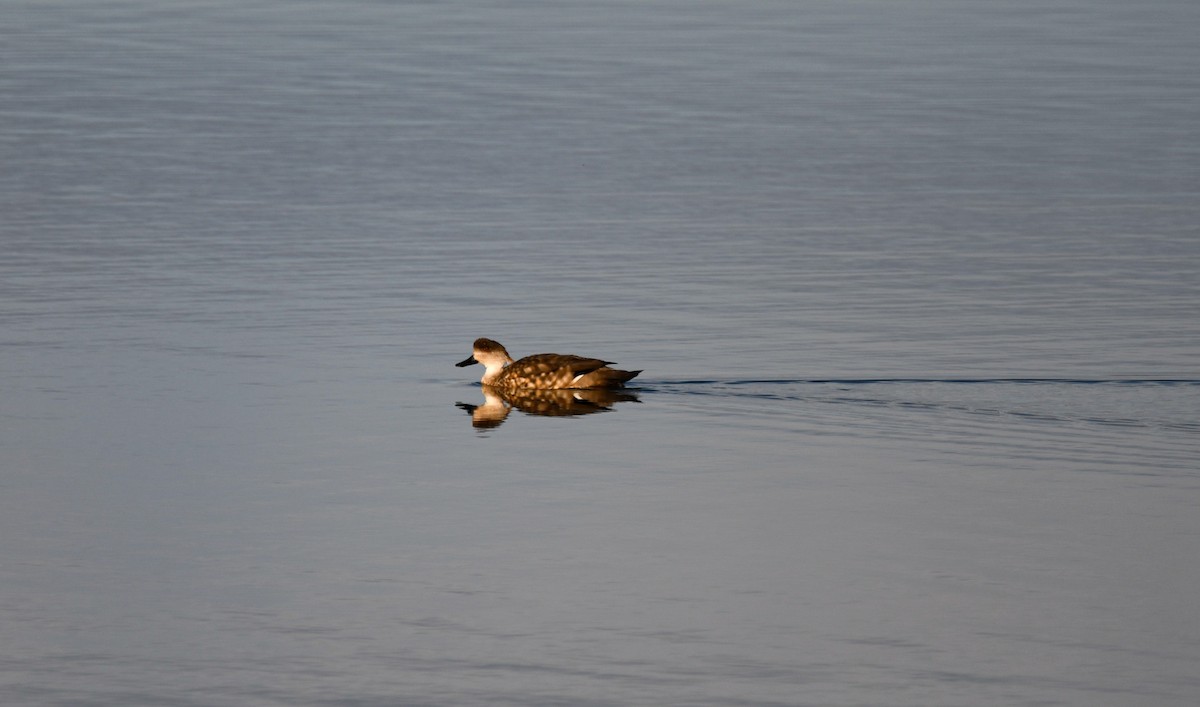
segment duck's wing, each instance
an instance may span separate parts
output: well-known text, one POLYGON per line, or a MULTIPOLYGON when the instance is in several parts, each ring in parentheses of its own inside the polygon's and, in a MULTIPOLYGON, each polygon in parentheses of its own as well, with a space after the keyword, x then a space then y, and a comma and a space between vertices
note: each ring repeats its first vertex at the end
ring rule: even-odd
POLYGON ((608 362, 602 360, 571 355, 553 354, 535 354, 521 359, 507 366, 494 384, 501 387, 546 389, 567 388, 573 387, 573 382, 586 375, 603 368, 608 362))
POLYGON ((569 373, 573 376, 589 373, 611 363, 603 360, 572 355, 546 353, 527 356, 509 365, 505 370, 511 372, 510 375, 525 375, 534 376, 560 370, 569 373))
POLYGON ((626 382, 640 374, 642 370, 626 371, 602 367, 580 377, 572 382, 572 387, 589 389, 622 388, 626 382))

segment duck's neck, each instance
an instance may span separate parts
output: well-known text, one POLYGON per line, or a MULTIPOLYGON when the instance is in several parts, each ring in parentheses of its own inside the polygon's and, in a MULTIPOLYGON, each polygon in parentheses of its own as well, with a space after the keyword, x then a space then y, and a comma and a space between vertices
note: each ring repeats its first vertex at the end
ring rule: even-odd
POLYGON ((513 361, 510 357, 506 360, 498 360, 490 362, 486 365, 486 369, 481 381, 485 385, 489 385, 495 383, 497 379, 501 376, 505 368, 513 361))

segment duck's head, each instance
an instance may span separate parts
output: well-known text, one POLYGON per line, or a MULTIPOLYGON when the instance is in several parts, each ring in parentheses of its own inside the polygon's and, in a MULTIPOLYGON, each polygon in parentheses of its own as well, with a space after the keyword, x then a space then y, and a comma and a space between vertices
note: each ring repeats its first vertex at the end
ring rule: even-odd
POLYGON ((486 338, 480 338, 474 341, 472 355, 455 365, 462 367, 480 363, 490 370, 502 368, 513 360, 504 347, 496 341, 486 338))

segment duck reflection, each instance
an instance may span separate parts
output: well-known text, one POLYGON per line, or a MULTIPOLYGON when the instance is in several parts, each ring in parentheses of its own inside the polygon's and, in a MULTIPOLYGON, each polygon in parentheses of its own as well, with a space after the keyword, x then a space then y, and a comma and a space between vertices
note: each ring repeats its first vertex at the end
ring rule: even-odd
POLYGON ((485 385, 481 387, 485 401, 480 406, 460 402, 455 405, 471 414, 473 428, 484 429, 499 427, 514 408, 530 415, 549 416, 577 416, 609 411, 617 402, 640 402, 639 398, 630 392, 612 389, 557 389, 543 390, 529 389, 521 390, 503 389, 485 385))

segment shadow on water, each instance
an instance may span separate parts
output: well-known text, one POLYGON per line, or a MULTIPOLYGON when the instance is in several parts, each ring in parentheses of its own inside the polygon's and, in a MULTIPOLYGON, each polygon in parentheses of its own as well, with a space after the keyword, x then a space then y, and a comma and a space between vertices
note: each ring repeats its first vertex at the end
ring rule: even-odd
POLYGON ((781 414, 788 410, 772 403, 787 402, 834 405, 843 411, 858 409, 886 409, 972 417, 1005 417, 1032 422, 1069 422, 1118 427, 1146 427, 1200 432, 1194 393, 1200 386, 1200 379, 1176 378, 992 378, 855 378, 646 380, 635 389, 549 390, 512 391, 480 386, 485 401, 478 405, 460 402, 455 405, 470 414, 475 429, 498 428, 514 409, 533 416, 568 417, 612 411, 619 402, 641 402, 639 395, 678 397, 703 405, 707 412, 725 415, 781 414))
POLYGON ((607 389, 510 390, 504 390, 488 386, 480 386, 484 397, 484 404, 478 405, 459 402, 455 406, 471 414, 472 426, 478 429, 494 429, 504 422, 513 409, 535 416, 558 417, 580 416, 611 411, 618 402, 640 402, 638 396, 628 391, 607 389))

